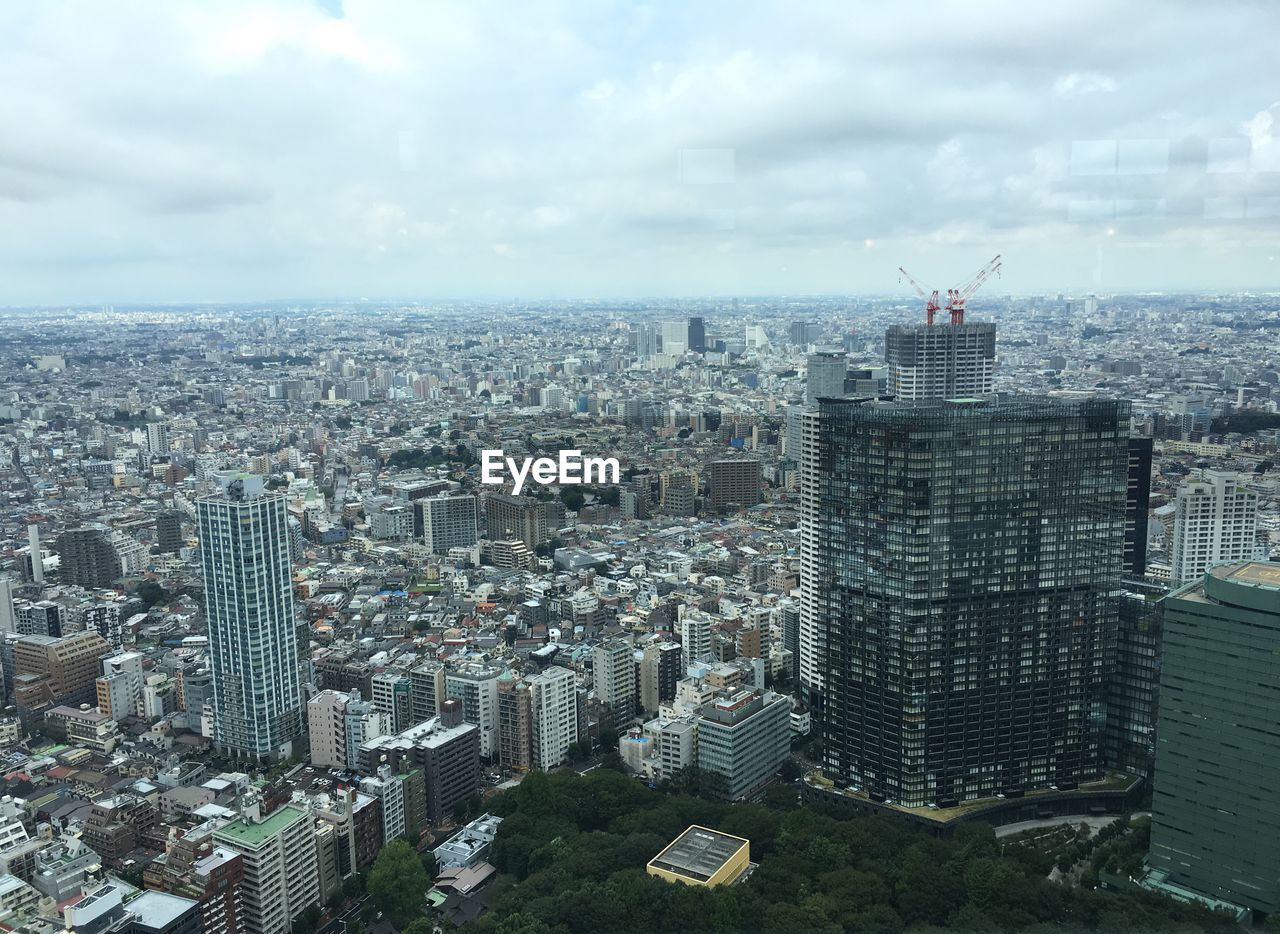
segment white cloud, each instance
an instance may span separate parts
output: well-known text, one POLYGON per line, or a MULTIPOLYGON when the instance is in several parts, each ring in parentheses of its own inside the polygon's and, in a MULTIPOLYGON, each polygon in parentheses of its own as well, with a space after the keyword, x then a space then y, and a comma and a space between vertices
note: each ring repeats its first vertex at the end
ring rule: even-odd
POLYGON ((1115 92, 1119 86, 1115 79, 1106 75, 1090 72, 1071 72, 1057 78, 1053 84, 1054 93, 1063 98, 1082 97, 1097 94, 1115 92))

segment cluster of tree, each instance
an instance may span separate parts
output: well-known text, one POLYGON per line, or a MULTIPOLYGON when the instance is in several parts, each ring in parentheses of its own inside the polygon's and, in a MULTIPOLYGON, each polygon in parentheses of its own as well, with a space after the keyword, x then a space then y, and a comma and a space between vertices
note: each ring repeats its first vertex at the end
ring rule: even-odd
POLYGON ((394 452, 388 459, 388 466, 396 470, 425 469, 452 463, 467 468, 476 462, 474 455, 464 444, 459 443, 449 450, 438 444, 432 446, 428 449, 419 448, 405 449, 394 452))
POLYGON ((961 824, 950 840, 939 840, 901 821, 884 817, 836 817, 796 803, 794 785, 768 797, 769 805, 721 802, 685 794, 657 792, 618 772, 599 768, 583 776, 567 771, 550 775, 535 773, 490 803, 490 810, 505 817, 489 857, 501 873, 488 896, 493 910, 470 927, 485 934, 663 931, 770 932, 926 932, 945 928, 979 931, 1200 931, 1229 932, 1235 927, 1230 919, 1151 894, 1099 892, 1048 881, 1040 865, 1002 854, 989 825, 961 824), (666 883, 645 873, 646 863, 692 823, 750 839, 752 860, 760 864, 744 883, 715 889, 666 883))
POLYGON ((620 502, 620 490, 615 486, 598 487, 594 486, 565 486, 560 489, 559 495, 561 500, 570 511, 577 512, 584 506, 588 495, 592 495, 597 503, 607 506, 618 506, 620 502))
POLYGON ((1231 433, 1240 433, 1245 434, 1262 430, 1280 428, 1280 414, 1263 412, 1243 411, 1214 419, 1211 427, 1213 432, 1222 434, 1231 433))
POLYGON ((1087 857, 1102 844, 1106 843, 1127 832, 1129 828, 1128 822, 1124 820, 1118 820, 1102 828, 1096 833, 1090 836, 1082 834, 1078 840, 1059 855, 1056 865, 1060 872, 1066 873, 1081 860, 1087 857))

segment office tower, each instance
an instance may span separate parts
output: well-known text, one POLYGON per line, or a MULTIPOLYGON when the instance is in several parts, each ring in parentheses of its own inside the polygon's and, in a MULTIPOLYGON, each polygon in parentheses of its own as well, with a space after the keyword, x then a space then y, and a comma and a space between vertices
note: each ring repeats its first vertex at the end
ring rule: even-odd
POLYGON ((546 771, 566 761, 570 747, 580 739, 577 706, 578 692, 574 672, 561 666, 551 666, 529 679, 532 696, 533 729, 532 742, 532 766, 546 771))
POLYGON ((1187 479, 1177 492, 1172 550, 1172 583, 1176 586, 1199 580, 1208 568, 1219 563, 1244 561, 1255 558, 1257 549, 1256 538, 1258 495, 1244 488, 1237 473, 1229 471, 1205 470, 1201 479, 1187 479))
POLYGON ((533 710, 530 684, 509 670, 502 673, 498 681, 499 759, 501 767, 518 771, 526 771, 531 767, 533 739, 533 710))
POLYGON ((687 348, 691 351, 698 353, 703 353, 707 350, 705 326, 703 317, 689 317, 687 324, 687 348))
POLYGON ((807 362, 805 389, 805 406, 814 406, 819 398, 839 398, 845 395, 845 383, 847 371, 847 358, 843 352, 822 351, 808 355, 807 362))
POLYGON ((683 605, 679 607, 678 630, 682 652, 680 678, 685 676, 690 666, 697 662, 709 659, 712 652, 711 617, 704 612, 683 605))
POLYGON ((770 345, 769 339, 763 326, 757 325, 745 325, 744 338, 745 350, 756 350, 758 351, 768 349, 770 345))
POLYGON ((1205 395, 1174 396, 1170 400, 1170 433, 1176 437, 1185 440, 1201 435, 1211 430, 1213 417, 1212 401, 1205 395))
POLYGON ((593 686, 597 700, 612 711, 616 723, 623 724, 629 721, 634 714, 634 703, 636 692, 636 667, 631 644, 624 639, 610 639, 596 645, 593 650, 593 686))
POLYGON ((261 477, 230 479, 222 495, 198 500, 197 505, 201 563, 205 589, 210 661, 214 679, 213 726, 217 746, 256 758, 288 756, 304 729, 298 650, 298 633, 294 610, 285 496, 265 493, 261 477))
POLYGON ((481 664, 468 664, 459 669, 446 672, 446 697, 460 700, 462 704, 462 720, 480 727, 480 755, 486 759, 494 759, 498 754, 498 681, 503 669, 498 666, 489 666, 481 664))
POLYGON ((681 664, 682 655, 680 645, 673 642, 651 643, 645 647, 641 663, 640 676, 640 688, 641 708, 648 713, 655 713, 662 704, 674 698, 677 684, 683 675, 681 664))
POLYGON ((35 523, 28 525, 28 554, 29 572, 26 578, 35 585, 42 585, 44 580, 44 570, 43 553, 40 541, 39 526, 35 523))
POLYGON ((874 397, 887 394, 888 388, 888 370, 884 367, 859 367, 847 371, 845 378, 843 396, 874 397))
POLYGON ((727 691, 699 709, 697 716, 697 763, 700 770, 719 777, 713 787, 716 794, 728 800, 740 800, 753 794, 769 782, 790 753, 790 698, 762 690, 743 689, 727 691))
POLYGON ((102 711, 118 721, 134 716, 141 717, 144 713, 144 673, 142 665, 143 657, 139 652, 118 652, 101 659, 101 674, 95 681, 97 704, 102 711))
POLYGON ((787 596, 778 602, 778 620, 781 631, 786 673, 791 683, 790 689, 798 693, 800 682, 800 659, 802 603, 787 596))
POLYGON ((821 330, 819 323, 810 321, 794 320, 789 323, 789 342, 794 346, 803 348, 814 342, 819 337, 821 330))
POLYGON ((474 496, 445 496, 420 498, 412 503, 415 513, 415 535, 421 538, 427 548, 434 554, 447 554, 451 548, 472 546, 477 540, 477 502, 474 496))
POLYGON ((758 460, 751 458, 727 458, 710 462, 708 475, 709 503, 712 508, 724 508, 731 505, 750 506, 758 504, 761 500, 761 466, 758 460))
POLYGON ((1280 912, 1280 800, 1276 795, 1276 776, 1280 763, 1280 736, 1277 732, 1276 700, 1280 687, 1280 565, 1258 562, 1215 565, 1201 579, 1164 598, 1164 632, 1148 884, 1185 890, 1260 913, 1280 912))
POLYGON ((1130 437, 1128 444, 1128 488, 1126 502, 1126 520, 1124 550, 1124 569, 1127 574, 1139 579, 1145 575, 1153 448, 1153 439, 1141 437, 1130 437))
POLYGON ((662 354, 681 356, 689 349, 687 344, 688 338, 688 324, 683 321, 666 321, 661 324, 662 340, 662 354))
POLYGON ((1117 626, 1115 656, 1107 674, 1107 716, 1104 740, 1104 760, 1107 768, 1142 775, 1150 780, 1154 764, 1161 652, 1161 605, 1155 598, 1165 592, 1162 586, 1127 580, 1124 591, 1117 595, 1117 626))
POLYGON ((994 323, 969 322, 961 324, 924 324, 912 326, 893 326, 887 329, 885 337, 886 362, 889 368, 889 392, 900 400, 943 399, 983 397, 992 394, 995 357, 995 327, 994 323))
POLYGON ((941 805, 1054 784, 1064 788, 1096 778, 1102 767, 1105 649, 1115 624, 1114 592, 1121 575, 1127 466, 1128 405, 1117 401, 1023 398, 1009 401, 837 402, 822 405, 818 423, 818 491, 814 535, 815 627, 819 634, 825 769, 834 778, 905 806, 941 805))
POLYGON ((58 537, 55 548, 61 559, 59 571, 63 582, 89 588, 106 588, 115 583, 121 576, 121 564, 105 527, 84 527, 63 531, 58 537))
POLYGON ((316 844, 314 839, 315 821, 310 813, 292 805, 286 805, 266 814, 262 803, 254 799, 245 806, 243 816, 213 831, 214 841, 241 855, 244 869, 241 912, 245 934, 281 934, 290 930, 292 920, 319 901, 319 877, 316 844))
POLYGON ((157 422, 149 422, 146 426, 147 448, 150 453, 157 455, 167 455, 171 449, 167 424, 157 422))

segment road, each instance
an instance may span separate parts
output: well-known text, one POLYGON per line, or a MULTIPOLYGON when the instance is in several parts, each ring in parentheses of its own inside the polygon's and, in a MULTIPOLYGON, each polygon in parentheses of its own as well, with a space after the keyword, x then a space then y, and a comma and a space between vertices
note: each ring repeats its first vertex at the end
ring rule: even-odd
POLYGON ((325 925, 318 929, 317 934, 345 934, 348 921, 356 920, 361 910, 371 897, 366 894, 356 901, 340 915, 325 925))

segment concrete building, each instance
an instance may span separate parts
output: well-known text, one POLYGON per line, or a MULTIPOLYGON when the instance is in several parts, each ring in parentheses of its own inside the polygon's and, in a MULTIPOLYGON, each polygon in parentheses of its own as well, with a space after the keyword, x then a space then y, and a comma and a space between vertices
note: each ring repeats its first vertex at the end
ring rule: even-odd
POLYGON ((805 406, 815 406, 819 398, 838 398, 844 395, 844 387, 848 364, 848 357, 842 352, 822 351, 808 356, 805 385, 805 406))
POLYGON ((753 458, 728 458, 712 461, 708 468, 709 503, 712 508, 725 508, 731 505, 750 506, 758 504, 762 499, 761 463, 753 458))
POLYGON ((13 689, 15 701, 19 707, 30 709, 61 704, 77 707, 81 704, 93 704, 96 700, 96 679, 100 657, 108 652, 109 646, 98 634, 84 632, 61 637, 31 635, 18 638, 13 646, 15 676, 13 689))
POLYGON ((750 866, 748 840, 696 825, 687 829, 648 863, 646 867, 647 874, 672 882, 709 888, 734 883, 750 866))
POLYGON ((531 766, 533 738, 533 715, 531 691, 528 683, 508 670, 499 677, 498 687, 499 741, 499 762, 503 768, 526 772, 531 766))
POLYGON ((885 335, 885 357, 889 370, 889 392, 901 401, 987 397, 993 392, 996 326, 992 323, 967 322, 960 324, 947 323, 889 327, 885 335))
POLYGON ((198 901, 203 934, 239 934, 244 929, 241 917, 244 864, 241 854, 227 847, 216 845, 209 831, 181 833, 174 831, 170 835, 164 852, 148 864, 144 872, 144 884, 147 889, 165 892, 198 901))
POLYGON ((1189 479, 1178 489, 1171 554, 1172 562, 1172 583, 1177 586, 1199 580, 1207 569, 1219 563, 1245 561, 1256 557, 1258 494, 1244 488, 1237 473, 1226 471, 1206 470, 1201 479, 1189 479))
POLYGON ((790 697, 761 690, 744 689, 725 693, 699 709, 697 716, 697 764, 700 769, 720 776, 718 794, 728 800, 739 800, 757 792, 771 779, 788 756, 790 749, 790 697))
POLYGON ((462 719, 477 726, 480 731, 480 753, 483 758, 492 760, 498 756, 498 680, 503 671, 502 667, 479 664, 469 664, 457 669, 448 671, 446 675, 446 697, 461 700, 462 708, 462 719))
POLYGON ((551 666, 529 679, 531 693, 533 724, 532 747, 532 766, 546 771, 565 762, 570 747, 579 740, 576 678, 571 670, 560 666, 551 666))
POLYGON ((310 906, 319 903, 319 878, 313 816, 306 811, 288 804, 268 814, 261 813, 261 803, 255 801, 248 805, 244 816, 217 829, 213 834, 215 842, 241 854, 244 868, 242 908, 245 934, 284 934, 290 930, 292 921, 310 906))
POLYGON ((593 669, 593 687, 598 701, 610 708, 618 725, 626 723, 634 715, 637 690, 634 651, 630 643, 622 639, 610 639, 596 645, 592 651, 593 669))
POLYGON ((477 501, 474 495, 445 495, 414 500, 415 520, 415 535, 421 539, 428 550, 436 554, 447 554, 451 548, 472 546, 478 540, 477 519, 477 501))
POLYGON ((325 690, 319 692, 309 700, 306 706, 311 763, 317 767, 343 769, 347 767, 347 743, 345 713, 351 695, 339 691, 325 690))
POLYGON ((644 648, 640 669, 640 703, 643 710, 648 713, 656 712, 662 704, 674 698, 678 681, 683 677, 681 646, 672 642, 652 643, 644 648))
POLYGON ((111 587, 121 576, 121 564, 105 527, 88 526, 63 531, 58 537, 55 548, 61 559, 59 570, 60 577, 65 582, 92 589, 111 587))

